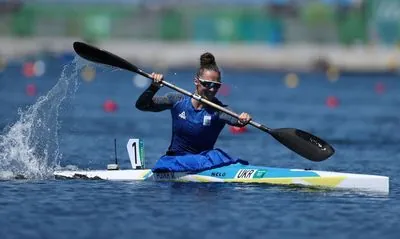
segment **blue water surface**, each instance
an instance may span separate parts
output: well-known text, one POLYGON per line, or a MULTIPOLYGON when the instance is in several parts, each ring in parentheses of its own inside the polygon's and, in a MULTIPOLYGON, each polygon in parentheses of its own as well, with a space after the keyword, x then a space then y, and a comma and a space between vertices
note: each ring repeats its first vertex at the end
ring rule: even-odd
MULTIPOLYGON (((130 167, 125 143, 131 137, 144 139, 146 164, 150 168, 168 147, 171 134, 171 122, 169 112, 151 113, 138 111, 133 105, 143 89, 133 84, 144 80, 127 72, 96 66, 96 78, 88 83, 79 75, 84 63, 63 66, 61 62, 48 61, 45 76, 25 78, 18 63, 10 64, 0 75, 0 125, 2 130, 0 142, 0 238, 59 238, 256 238, 398 238, 399 232, 400 198, 398 174, 400 168, 399 127, 400 81, 396 75, 372 74, 342 74, 338 81, 332 82, 322 73, 298 73, 299 83, 295 89, 286 87, 284 79, 287 72, 223 70, 223 79, 231 94, 218 97, 237 112, 249 112, 256 121, 273 128, 286 127, 300 128, 317 135, 331 143, 336 149, 336 154, 326 161, 315 163, 302 158, 284 147, 267 134, 249 126, 247 133, 235 135, 225 128, 216 146, 231 154, 247 160, 256 165, 327 170, 390 176, 390 195, 378 195, 259 185, 178 183, 88 181, 84 180, 54 180, 51 173, 56 169, 101 169, 114 160, 114 139, 117 139, 117 155, 122 168, 130 167), (112 114, 103 111, 103 104, 108 98, 118 103, 118 110, 112 114), (37 96, 27 96, 24 89, 29 83, 37 86, 37 96), (325 103, 328 96, 339 98, 339 106, 331 109, 325 103), (374 89, 379 82, 385 86, 385 91, 380 94, 374 89), (25 175, 29 179, 15 180, 15 175, 25 175)), ((157 69, 165 74, 168 81, 188 90, 192 90, 194 69, 157 69)), ((155 70, 150 66, 145 66, 148 71, 155 70)), ((161 94, 170 91, 163 87, 161 94)))

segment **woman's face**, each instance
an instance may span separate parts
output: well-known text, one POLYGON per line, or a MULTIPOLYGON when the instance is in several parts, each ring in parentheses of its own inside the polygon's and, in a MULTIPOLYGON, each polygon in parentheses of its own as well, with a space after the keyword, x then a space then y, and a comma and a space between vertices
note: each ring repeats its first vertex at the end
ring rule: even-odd
POLYGON ((212 100, 215 96, 219 89, 221 85, 220 77, 218 72, 211 70, 205 70, 202 75, 198 78, 195 79, 194 83, 196 86, 196 90, 199 95, 207 99, 208 100, 212 100))

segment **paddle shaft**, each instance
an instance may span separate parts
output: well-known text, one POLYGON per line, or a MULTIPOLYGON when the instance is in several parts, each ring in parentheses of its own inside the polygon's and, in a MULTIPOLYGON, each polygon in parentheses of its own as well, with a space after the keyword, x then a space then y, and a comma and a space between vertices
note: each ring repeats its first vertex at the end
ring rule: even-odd
MULTIPOLYGON (((210 101, 197 94, 192 93, 188 91, 178 87, 175 85, 164 80, 163 79, 160 83, 172 89, 188 96, 198 101, 216 109, 234 117, 238 119, 239 119, 239 115, 236 113, 232 111, 210 101)), ((247 123, 259 129, 269 133, 271 132, 271 129, 263 125, 252 120, 247 123)), ((145 77, 153 80, 152 76, 148 73, 147 73, 140 69, 138 69, 137 73, 145 77)))

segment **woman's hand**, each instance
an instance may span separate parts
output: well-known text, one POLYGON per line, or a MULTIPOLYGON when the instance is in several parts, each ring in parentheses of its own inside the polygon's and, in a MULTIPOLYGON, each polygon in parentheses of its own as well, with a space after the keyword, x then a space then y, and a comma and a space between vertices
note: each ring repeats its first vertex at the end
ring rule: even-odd
POLYGON ((239 117, 239 124, 241 124, 243 126, 247 125, 251 120, 252 119, 250 115, 247 113, 244 112, 240 114, 239 117))
POLYGON ((154 73, 155 72, 151 73, 151 77, 153 78, 153 85, 155 85, 159 87, 162 87, 163 76, 162 74, 154 73))

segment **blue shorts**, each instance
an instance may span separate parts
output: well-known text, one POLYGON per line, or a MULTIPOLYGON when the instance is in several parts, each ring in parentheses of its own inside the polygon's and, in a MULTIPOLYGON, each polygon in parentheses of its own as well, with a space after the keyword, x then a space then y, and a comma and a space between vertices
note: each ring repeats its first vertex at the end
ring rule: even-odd
POLYGON ((204 151, 198 154, 189 154, 177 156, 171 156, 165 155, 160 158, 156 163, 152 170, 154 172, 198 172, 214 168, 225 166, 232 164, 239 163, 246 165, 248 165, 247 161, 236 158, 233 158, 223 151, 219 149, 214 149, 212 150, 204 151))

